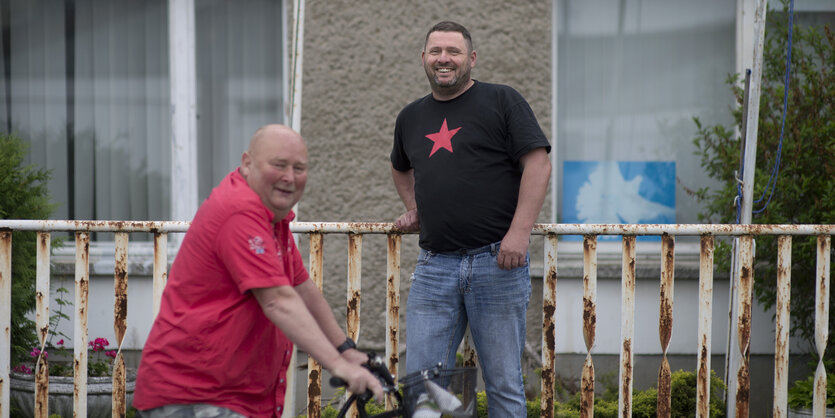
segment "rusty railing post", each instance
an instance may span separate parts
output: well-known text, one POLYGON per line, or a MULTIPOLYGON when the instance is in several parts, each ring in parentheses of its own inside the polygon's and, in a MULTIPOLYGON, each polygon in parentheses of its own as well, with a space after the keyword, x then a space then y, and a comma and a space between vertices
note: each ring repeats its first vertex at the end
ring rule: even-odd
POLYGON ((621 417, 631 417, 632 406, 633 372, 633 356, 634 314, 636 268, 635 247, 636 239, 635 235, 623 235, 622 264, 621 319, 621 346, 619 368, 619 375, 620 389, 618 407, 621 417))
POLYGON ((773 418, 783 418, 787 416, 788 367, 789 357, 790 315, 791 262, 791 254, 792 236, 783 235, 778 237, 777 286, 775 329, 775 363, 773 409, 773 418))
POLYGON ((830 249, 831 241, 830 235, 818 235, 817 240, 817 282, 815 298, 816 309, 815 314, 815 343, 818 356, 818 363, 815 375, 815 381, 813 405, 813 417, 825 416, 827 389, 827 377, 823 362, 824 354, 828 340, 829 308, 830 249))
POLYGON ((167 233, 158 231, 154 231, 154 255, 153 278, 153 316, 155 319, 159 312, 162 294, 167 282, 168 268, 168 248, 167 233))
MULTIPOLYGON (((49 232, 37 232, 36 275, 36 323, 41 353, 45 352, 47 339, 49 331, 49 306, 50 284, 50 258, 51 240, 49 232)), ((37 357, 35 371, 35 400, 34 411, 36 417, 48 417, 48 396, 49 370, 47 357, 42 354, 37 357)))
POLYGON ((73 405, 74 415, 80 417, 87 417, 87 377, 88 355, 87 351, 88 331, 89 263, 89 233, 85 231, 80 231, 75 234, 76 249, 75 270, 75 296, 74 301, 75 313, 73 341, 74 357, 74 390, 73 405))
POLYGON ((557 274, 557 234, 552 234, 546 234, 544 258, 545 257, 543 281, 542 348, 541 358, 542 362, 541 383, 541 418, 552 418, 554 413, 555 356, 556 332, 556 296, 557 274))
POLYGON ((699 347, 697 353, 697 403, 696 418, 708 418, 710 411, 711 345, 713 284, 714 254, 714 235, 704 234, 700 240, 699 294, 699 306, 698 337, 699 347))
MULTIPOLYGON (((319 418, 321 415, 322 371, 322 367, 312 356, 308 356, 308 394, 307 415, 311 418, 319 418)), ((320 233, 311 233, 309 236, 310 245, 309 252, 309 274, 310 278, 319 290, 322 291, 323 285, 323 235, 320 233)))
POLYGON ((126 398, 126 371, 124 358, 122 350, 127 324, 128 290, 128 232, 116 232, 114 239, 115 248, 114 287, 114 330, 117 347, 117 356, 114 360, 112 379, 112 417, 124 417, 127 411, 126 398))
POLYGON ((661 267, 659 302, 659 334, 662 353, 662 362, 659 369, 657 399, 657 417, 670 417, 671 411, 671 372, 667 355, 673 327, 674 278, 674 266, 675 262, 674 249, 674 237, 666 233, 661 236, 662 242, 661 267))
POLYGON ((737 306, 738 318, 737 326, 738 344, 741 360, 737 372, 737 384, 735 404, 735 416, 739 418, 748 417, 750 402, 750 371, 749 367, 750 357, 750 341, 752 310, 752 292, 754 275, 753 266, 753 237, 749 235, 740 236, 738 248, 739 255, 738 300, 737 306))
POLYGON ((0 341, 0 416, 4 417, 8 417, 10 413, 10 404, 11 340, 10 332, 11 326, 11 289, 12 231, 10 230, 0 230, 0 329, 5 330, 2 334, 0 341))
MULTIPOLYGON (((386 305, 387 309, 386 324, 386 355, 389 371, 393 376, 397 376, 398 372, 399 357, 398 346, 399 341, 400 293, 400 278, 401 268, 400 257, 402 236, 399 234, 387 234, 387 296, 386 305)), ((392 406, 391 400, 387 395, 385 403, 387 409, 392 406)))
POLYGON ((587 354, 584 362, 581 383, 581 395, 580 418, 592 418, 594 414, 594 402, 595 372, 591 352, 596 336, 596 322, 597 284, 597 235, 585 235, 583 243, 583 329, 584 342, 587 350, 587 354))

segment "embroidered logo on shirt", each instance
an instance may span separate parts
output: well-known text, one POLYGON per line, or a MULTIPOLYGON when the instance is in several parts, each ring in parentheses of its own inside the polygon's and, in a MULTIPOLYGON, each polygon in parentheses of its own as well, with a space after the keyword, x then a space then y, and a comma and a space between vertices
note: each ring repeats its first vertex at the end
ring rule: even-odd
POLYGON ((439 131, 439 132, 426 135, 425 136, 435 143, 429 155, 430 158, 437 151, 442 148, 447 149, 451 154, 453 150, 451 142, 452 137, 461 129, 461 126, 450 131, 448 128, 446 119, 445 118, 439 131))
POLYGON ((262 254, 265 252, 263 239, 259 236, 255 236, 248 239, 249 246, 251 250, 255 252, 255 254, 262 254))

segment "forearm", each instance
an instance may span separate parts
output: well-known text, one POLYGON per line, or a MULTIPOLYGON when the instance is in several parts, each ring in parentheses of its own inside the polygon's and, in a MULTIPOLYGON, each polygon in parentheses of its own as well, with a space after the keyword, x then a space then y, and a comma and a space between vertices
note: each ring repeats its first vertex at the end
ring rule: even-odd
POLYGON ((392 167, 391 169, 393 181, 398 194, 405 206, 407 210, 412 210, 416 209, 414 169, 405 172, 400 171, 392 167))
POLYGON ((252 289, 267 318, 274 324, 300 349, 314 358, 328 370, 332 370, 344 361, 336 350, 334 342, 325 334, 299 294, 291 286, 280 286, 272 288, 252 289))
POLYGON ((516 210, 508 232, 529 234, 542 208, 546 194, 551 172, 551 166, 546 151, 540 148, 529 153, 523 159, 523 170, 516 210))

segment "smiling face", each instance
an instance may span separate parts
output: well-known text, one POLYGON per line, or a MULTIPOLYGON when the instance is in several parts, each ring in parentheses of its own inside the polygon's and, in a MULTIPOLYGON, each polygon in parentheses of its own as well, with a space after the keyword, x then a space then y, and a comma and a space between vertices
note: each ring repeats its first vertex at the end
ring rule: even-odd
POLYGON ((248 150, 243 154, 240 171, 250 188, 256 192, 265 206, 275 214, 274 222, 278 222, 285 217, 300 199, 303 193, 307 178, 308 164, 308 156, 306 147, 300 135, 286 126, 278 125, 268 125, 258 130, 253 137, 248 150))
POLYGON ((435 98, 441 100, 449 100, 461 94, 472 85, 471 70, 475 65, 476 55, 462 34, 458 32, 436 31, 428 35, 422 57, 423 64, 435 98))

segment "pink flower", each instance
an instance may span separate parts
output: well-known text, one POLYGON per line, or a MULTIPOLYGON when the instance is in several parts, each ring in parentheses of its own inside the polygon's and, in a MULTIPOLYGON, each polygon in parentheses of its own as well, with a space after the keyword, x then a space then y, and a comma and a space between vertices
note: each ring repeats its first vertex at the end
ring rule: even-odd
POLYGON ((117 353, 115 350, 110 350, 112 351, 106 351, 105 354, 108 357, 116 359, 117 353))
POLYGON ((64 340, 62 339, 58 341, 57 344, 58 345, 62 345, 64 344, 64 340))
POLYGON ((14 372, 26 374, 32 374, 32 370, 26 366, 22 364, 17 366, 13 369, 14 372))
POLYGON ((40 356, 42 354, 44 358, 48 358, 48 353, 45 351, 41 351, 41 350, 37 348, 33 348, 33 350, 29 353, 31 357, 36 358, 40 356))
POLYGON ((88 343, 88 345, 92 348, 93 352, 104 351, 107 345, 109 345, 109 341, 107 339, 103 338, 96 338, 95 340, 88 343))

